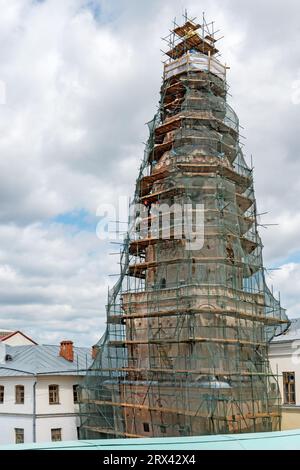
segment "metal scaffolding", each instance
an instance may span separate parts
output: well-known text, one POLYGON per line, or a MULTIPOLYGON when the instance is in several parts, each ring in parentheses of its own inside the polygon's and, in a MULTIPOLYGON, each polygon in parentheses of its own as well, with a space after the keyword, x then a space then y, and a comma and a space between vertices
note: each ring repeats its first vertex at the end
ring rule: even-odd
POLYGON ((226 67, 218 59, 217 41, 213 23, 207 24, 205 17, 200 25, 186 16, 183 26, 176 25, 166 40, 168 44, 159 110, 149 125, 149 136, 136 185, 128 231, 121 255, 121 271, 119 280, 109 293, 107 309, 107 329, 98 344, 98 353, 81 389, 81 438, 167 436, 183 436, 219 433, 268 431, 280 429, 280 398, 277 381, 270 371, 268 360, 268 344, 273 336, 282 332, 288 325, 287 315, 266 285, 262 256, 262 244, 258 233, 256 205, 253 186, 253 172, 244 159, 240 138, 238 117, 227 103, 226 67))

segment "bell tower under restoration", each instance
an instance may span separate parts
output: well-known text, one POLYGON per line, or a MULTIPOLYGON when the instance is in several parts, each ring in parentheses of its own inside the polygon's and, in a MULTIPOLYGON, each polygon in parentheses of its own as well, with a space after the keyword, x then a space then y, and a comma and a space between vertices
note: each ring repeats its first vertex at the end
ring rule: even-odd
POLYGON ((176 25, 167 40, 169 45, 164 70, 159 111, 149 125, 150 134, 137 180, 128 233, 123 246, 120 278, 109 294, 107 309, 107 328, 98 345, 98 354, 86 377, 81 393, 81 438, 182 436, 223 433, 269 431, 280 429, 280 398, 277 381, 270 370, 268 360, 268 344, 274 335, 281 333, 288 325, 287 315, 266 285, 262 257, 262 244, 258 233, 252 169, 246 164, 240 141, 238 116, 227 103, 226 67, 219 61, 213 24, 207 24, 204 17, 201 25, 187 18, 182 26, 176 25))

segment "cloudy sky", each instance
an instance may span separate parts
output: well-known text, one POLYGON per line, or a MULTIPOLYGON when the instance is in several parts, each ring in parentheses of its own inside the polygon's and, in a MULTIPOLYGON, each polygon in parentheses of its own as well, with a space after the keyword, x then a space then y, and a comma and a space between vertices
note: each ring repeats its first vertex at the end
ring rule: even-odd
POLYGON ((262 224, 276 224, 260 230, 264 245, 265 266, 270 270, 269 282, 277 293, 280 289, 282 302, 291 317, 300 316, 300 128, 300 6, 296 0, 150 0, 0 0, 0 328, 21 329, 39 342, 56 343, 62 339, 73 339, 77 345, 91 345, 100 337, 105 326, 105 305, 108 286, 116 279, 113 275, 118 272, 118 256, 109 254, 118 251, 118 247, 96 237, 97 207, 132 193, 147 134, 145 123, 152 118, 157 108, 162 72, 161 37, 167 34, 174 16, 179 21, 185 7, 190 16, 200 16, 204 10, 208 20, 215 20, 223 40, 219 43, 223 59, 231 68, 228 75, 231 91, 230 103, 238 112, 245 137, 245 151, 248 161, 253 157, 257 202, 262 224))

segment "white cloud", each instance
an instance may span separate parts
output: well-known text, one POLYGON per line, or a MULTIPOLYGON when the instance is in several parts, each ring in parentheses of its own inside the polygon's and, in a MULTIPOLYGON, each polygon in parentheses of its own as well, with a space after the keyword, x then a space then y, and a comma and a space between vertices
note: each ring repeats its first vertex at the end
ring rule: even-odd
POLYGON ((300 299, 299 295, 300 289, 300 263, 288 263, 281 266, 279 270, 273 271, 269 280, 275 284, 273 285, 280 286, 280 291, 282 303, 284 304, 287 309, 288 313, 291 318, 299 317, 300 303, 300 299))
POLYGON ((14 283, 16 281, 17 277, 16 271, 9 266, 10 265, 5 265, 0 265, 0 282, 4 282, 4 283, 8 282, 12 282, 14 283))
POLYGON ((17 328, 22 324, 26 331, 42 341, 49 342, 48 337, 56 338, 56 342, 64 338, 61 336, 68 332, 68 336, 78 341, 82 344, 88 344, 92 341, 96 341, 100 330, 104 328, 105 318, 105 307, 108 281, 107 277, 114 267, 110 265, 111 261, 108 254, 99 240, 95 237, 94 233, 76 232, 71 228, 67 229, 55 224, 44 228, 40 223, 25 227, 16 226, 0 227, 0 242, 1 246, 0 257, 0 309, 1 325, 6 327, 17 328), (105 254, 102 261, 100 254, 103 249, 105 254))
MULTIPOLYGON (((147 134, 144 124, 152 118, 158 103, 162 69, 160 48, 166 48, 160 37, 166 35, 174 16, 179 17, 184 9, 181 0, 143 2, 139 0, 89 1, 83 0, 48 0, 41 2, 26 0, 0 0, 1 79, 6 88, 6 104, 0 107, 0 327, 23 329, 42 342, 57 342, 65 336, 87 345, 95 341, 103 332, 108 274, 117 271, 117 259, 108 257, 109 246, 99 242, 93 232, 77 232, 69 226, 52 222, 56 215, 84 208, 94 214, 99 204, 115 201, 119 195, 131 195, 147 134)), ((270 211, 261 223, 280 223, 278 227, 261 230, 267 265, 272 266, 297 252, 300 220, 298 129, 300 109, 292 100, 293 84, 298 77, 297 55, 300 51, 297 36, 298 5, 288 0, 284 11, 271 1, 204 0, 201 5, 195 0, 187 0, 186 5, 191 14, 201 16, 203 7, 226 37, 220 44, 224 58, 231 67, 228 76, 232 95, 231 102, 237 110, 245 130, 247 155, 254 154, 255 178, 259 212, 270 211)), ((292 272, 284 265, 281 271, 274 271, 274 288, 289 292, 288 282, 281 272, 297 278, 299 265, 295 263, 292 272)), ((291 312, 296 316, 300 297, 295 287, 291 312)))

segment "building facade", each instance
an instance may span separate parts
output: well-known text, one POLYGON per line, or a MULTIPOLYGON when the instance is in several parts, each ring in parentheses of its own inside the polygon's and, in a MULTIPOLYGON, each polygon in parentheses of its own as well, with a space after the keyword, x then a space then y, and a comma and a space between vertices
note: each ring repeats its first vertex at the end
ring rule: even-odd
POLYGON ((38 345, 16 346, 10 346, 0 342, 0 444, 43 442, 78 439, 78 401, 79 387, 86 370, 91 361, 91 349, 73 347, 73 342, 65 341, 59 346, 38 345))
POLYGON ((300 429, 300 318, 296 319, 291 319, 291 323, 289 329, 283 334, 274 338, 270 344, 269 357, 272 370, 274 375, 278 377, 278 381, 282 399, 282 430, 300 429))

